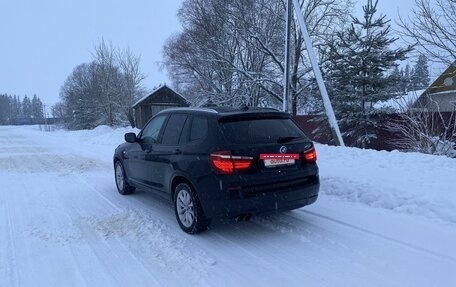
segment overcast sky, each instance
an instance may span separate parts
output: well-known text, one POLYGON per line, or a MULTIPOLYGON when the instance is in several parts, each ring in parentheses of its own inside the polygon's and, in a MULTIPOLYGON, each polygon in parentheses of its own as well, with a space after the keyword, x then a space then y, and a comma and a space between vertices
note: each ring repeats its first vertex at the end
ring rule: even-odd
MULTIPOLYGON (((160 83, 169 82, 165 71, 160 71, 158 63, 162 60, 162 48, 165 41, 169 36, 179 31, 180 27, 176 14, 183 0, 129 0, 79 0, 75 1, 49 0, 0 0, 1 17, 0 32, 0 92, 20 96, 37 94, 47 106, 52 105, 58 101, 59 89, 74 67, 82 63, 92 61, 91 53, 95 44, 102 38, 120 48, 129 48, 137 55, 141 55, 141 69, 148 77, 144 83, 149 90, 160 83)), ((398 13, 405 15, 410 13, 414 0, 379 0, 379 10, 393 20, 397 18, 398 13)), ((361 12, 361 7, 367 1, 361 0, 357 5, 357 10, 361 12)))

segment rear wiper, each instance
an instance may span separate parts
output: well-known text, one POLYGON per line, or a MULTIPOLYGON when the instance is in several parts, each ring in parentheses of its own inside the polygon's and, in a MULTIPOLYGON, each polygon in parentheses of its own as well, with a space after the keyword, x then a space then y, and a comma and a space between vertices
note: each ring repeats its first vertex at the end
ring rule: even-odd
POLYGON ((288 137, 280 137, 277 139, 277 143, 281 144, 282 143, 286 143, 297 139, 301 139, 304 137, 296 137, 290 136, 288 137))

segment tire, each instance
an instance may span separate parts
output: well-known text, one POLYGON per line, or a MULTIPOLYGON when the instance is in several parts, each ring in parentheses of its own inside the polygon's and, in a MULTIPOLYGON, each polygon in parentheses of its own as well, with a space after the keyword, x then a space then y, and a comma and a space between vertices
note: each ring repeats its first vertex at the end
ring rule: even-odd
POLYGON ((128 180, 125 174, 125 172, 122 164, 120 161, 116 161, 115 166, 115 179, 116 185, 118 192, 122 195, 127 195, 133 193, 136 189, 128 184, 128 180))
POLYGON ((188 184, 184 183, 179 183, 176 187, 174 191, 174 208, 177 221, 182 230, 190 234, 195 234, 204 231, 209 227, 210 221, 205 216, 202 208, 198 198, 195 192, 188 184))

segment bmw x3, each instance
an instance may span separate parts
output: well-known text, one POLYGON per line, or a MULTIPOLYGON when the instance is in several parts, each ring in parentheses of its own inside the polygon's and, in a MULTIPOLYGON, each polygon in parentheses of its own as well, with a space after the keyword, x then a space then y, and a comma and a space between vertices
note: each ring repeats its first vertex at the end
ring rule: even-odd
POLYGON ((224 217, 246 219, 253 215, 272 213, 300 208, 313 203, 317 200, 319 189, 319 177, 316 151, 312 142, 287 113, 265 108, 246 108, 175 108, 162 111, 153 117, 138 134, 132 133, 125 134, 125 142, 116 148, 114 156, 115 181, 119 193, 123 195, 133 193, 136 188, 161 193, 173 203, 176 219, 183 231, 192 234, 206 230, 212 219, 224 217))

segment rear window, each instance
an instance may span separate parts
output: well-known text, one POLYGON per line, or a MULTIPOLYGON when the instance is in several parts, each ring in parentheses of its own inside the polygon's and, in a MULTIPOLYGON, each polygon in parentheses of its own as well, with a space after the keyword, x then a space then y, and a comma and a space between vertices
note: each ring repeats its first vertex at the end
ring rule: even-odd
POLYGON ((220 122, 221 128, 225 136, 230 142, 238 144, 258 144, 277 143, 283 141, 285 142, 292 139, 301 138, 308 139, 303 132, 291 119, 285 118, 273 118, 275 119, 266 118, 264 119, 250 119, 226 122, 220 122))

